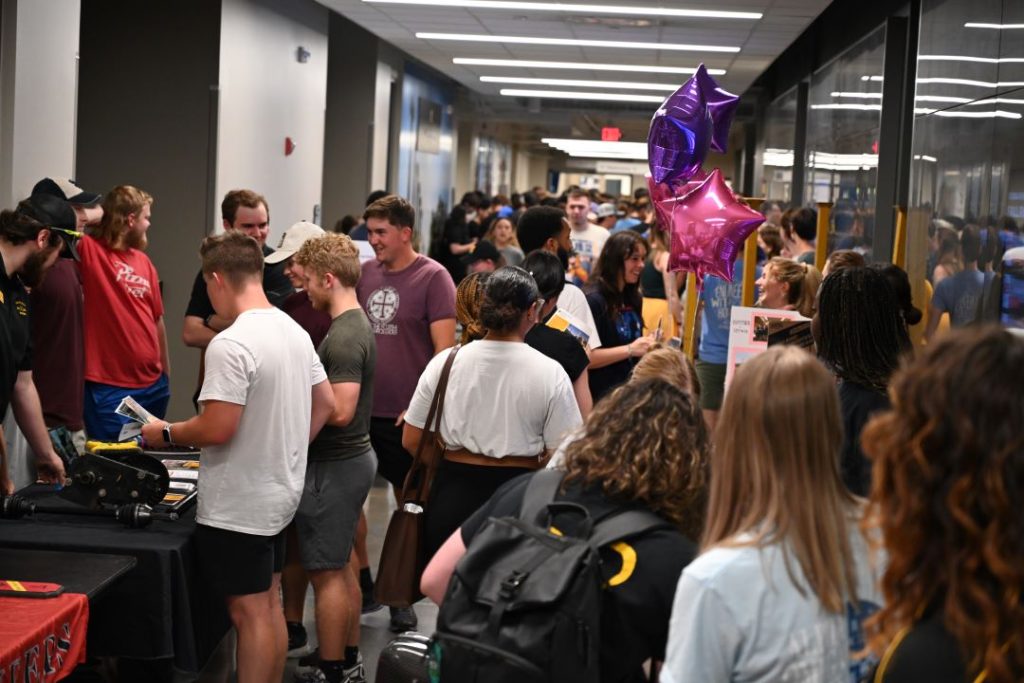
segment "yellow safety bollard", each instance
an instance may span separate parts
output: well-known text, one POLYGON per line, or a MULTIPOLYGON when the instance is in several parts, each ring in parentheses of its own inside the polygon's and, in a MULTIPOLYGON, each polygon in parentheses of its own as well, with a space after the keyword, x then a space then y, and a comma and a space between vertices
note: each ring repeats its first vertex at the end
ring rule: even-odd
POLYGON ((895 206, 896 217, 892 263, 902 269, 906 270, 906 252, 907 246, 906 242, 907 238, 906 230, 907 226, 907 208, 900 206, 895 206))
POLYGON ((684 350, 690 359, 694 360, 696 351, 695 344, 696 318, 698 301, 697 282, 695 274, 691 272, 687 274, 685 290, 685 300, 684 321, 683 338, 684 350))
MULTIPOLYGON (((745 307, 754 306, 757 257, 757 233, 756 231, 747 238, 744 245, 742 283, 741 305, 745 307)), ((745 200, 752 209, 758 212, 766 199, 760 198, 749 198, 745 200)))
POLYGON ((832 202, 817 202, 817 231, 815 247, 815 266, 821 272, 824 268, 828 254, 828 243, 830 211, 833 205, 832 202))

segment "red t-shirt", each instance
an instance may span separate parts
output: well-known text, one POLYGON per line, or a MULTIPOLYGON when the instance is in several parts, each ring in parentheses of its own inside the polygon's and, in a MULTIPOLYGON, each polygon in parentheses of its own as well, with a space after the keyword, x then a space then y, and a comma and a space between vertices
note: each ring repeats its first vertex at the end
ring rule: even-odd
POLYGON ((127 388, 141 388, 153 384, 163 372, 156 322, 162 317, 164 312, 157 271, 145 253, 135 249, 116 251, 90 236, 84 236, 78 244, 85 302, 85 380, 127 388))

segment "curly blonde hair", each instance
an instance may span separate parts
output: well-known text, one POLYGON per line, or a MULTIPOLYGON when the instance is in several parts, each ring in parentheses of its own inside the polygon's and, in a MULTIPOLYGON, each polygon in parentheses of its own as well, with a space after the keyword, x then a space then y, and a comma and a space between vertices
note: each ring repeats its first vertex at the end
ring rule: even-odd
POLYGON ((293 260, 304 268, 320 276, 330 273, 336 277, 343 287, 354 288, 358 283, 361 273, 361 266, 359 258, 359 250, 348 235, 329 233, 305 241, 294 255, 293 260))
POLYGON ((682 533, 694 540, 699 539, 704 520, 709 452, 707 430, 695 398, 685 390, 661 379, 651 378, 624 384, 597 404, 584 426, 583 434, 567 447, 564 465, 567 474, 562 485, 578 482, 584 487, 600 485, 605 495, 614 500, 639 503, 673 523, 682 533))

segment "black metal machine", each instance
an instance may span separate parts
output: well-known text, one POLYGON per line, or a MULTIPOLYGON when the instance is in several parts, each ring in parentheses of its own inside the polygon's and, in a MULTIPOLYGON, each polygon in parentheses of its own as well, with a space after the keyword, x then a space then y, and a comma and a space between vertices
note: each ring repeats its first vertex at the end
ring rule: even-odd
POLYGON ((60 497, 78 505, 71 506, 35 500, 21 495, 0 496, 0 518, 13 519, 44 512, 97 517, 111 517, 132 528, 146 527, 155 519, 177 520, 177 513, 153 511, 153 507, 163 500, 168 491, 170 480, 167 469, 160 460, 144 453, 135 444, 91 444, 86 455, 74 458, 67 467, 68 483, 60 492, 60 497))

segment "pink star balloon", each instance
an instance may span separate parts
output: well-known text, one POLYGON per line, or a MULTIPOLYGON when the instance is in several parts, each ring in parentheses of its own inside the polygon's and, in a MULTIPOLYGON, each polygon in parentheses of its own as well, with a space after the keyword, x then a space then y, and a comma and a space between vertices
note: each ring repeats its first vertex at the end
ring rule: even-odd
POLYGON ((710 175, 702 169, 698 169, 688 181, 670 181, 666 183, 656 183, 649 174, 646 178, 651 200, 655 209, 659 224, 664 230, 669 231, 671 224, 671 214, 672 208, 677 199, 684 196, 697 187, 710 175))
POLYGON ((745 240, 764 220, 764 216, 739 202, 725 183, 719 169, 714 169, 706 180, 688 193, 666 202, 671 204, 671 232, 669 270, 694 272, 699 287, 705 274, 711 274, 732 282, 735 259, 742 250, 745 240))

